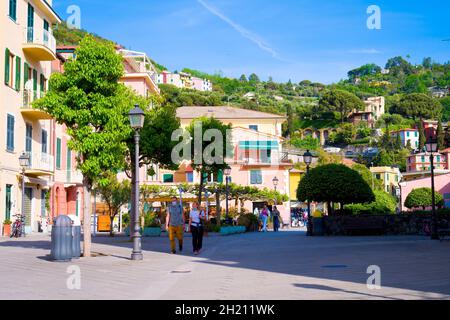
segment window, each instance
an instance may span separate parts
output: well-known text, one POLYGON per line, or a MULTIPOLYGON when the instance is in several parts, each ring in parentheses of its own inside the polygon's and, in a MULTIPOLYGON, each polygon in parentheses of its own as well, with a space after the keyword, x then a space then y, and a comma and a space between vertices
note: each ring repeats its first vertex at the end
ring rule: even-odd
POLYGON ((61 169, 61 139, 59 138, 57 138, 56 145, 56 167, 57 169, 61 169))
POLYGON ((249 125, 249 129, 251 130, 258 131, 258 125, 249 125))
POLYGON ((5 76, 4 80, 6 85, 12 87, 15 85, 14 80, 14 65, 15 57, 10 51, 7 47, 5 50, 5 76))
POLYGON ((381 178, 381 174, 376 174, 376 179, 380 180, 381 178))
POLYGON ((271 156, 272 150, 266 150, 262 149, 261 151, 260 149, 260 159, 262 163, 271 163, 271 156))
POLYGON ((6 220, 10 220, 11 218, 12 198, 12 185, 8 185, 10 184, 6 185, 5 210, 5 218, 6 220))
POLYGON ((28 8, 27 27, 28 27, 27 32, 27 39, 30 44, 30 42, 32 43, 34 39, 34 8, 29 2, 28 4, 28 8))
POLYGON ((172 174, 164 174, 163 177, 163 182, 166 183, 173 183, 174 181, 174 175, 172 174))
POLYGON ((42 93, 46 91, 46 80, 44 75, 42 73, 40 76, 40 88, 41 96, 42 98, 42 93))
POLYGON ((7 117, 7 151, 11 151, 10 152, 14 151, 14 131, 15 121, 14 116, 8 114, 7 117))
POLYGON ((42 150, 41 150, 43 154, 47 154, 48 146, 48 135, 46 130, 42 130, 41 138, 41 142, 42 150))
POLYGON ((194 179, 193 172, 186 172, 186 182, 191 183, 195 182, 194 181, 194 179))
POLYGON ((441 156, 437 156, 437 161, 438 163, 441 162, 441 156))
POLYGON ((261 170, 251 170, 250 173, 250 183, 253 185, 258 185, 263 183, 262 174, 261 170))
POLYGON ((415 137, 418 137, 418 132, 415 132, 415 137))
POLYGON ((425 163, 425 156, 421 156, 421 162, 424 163, 425 163))
POLYGON ((407 136, 409 139, 410 136, 410 132, 407 132, 407 136))
POLYGON ((17 0, 9 0, 9 17, 15 21, 16 21, 17 17, 17 0))

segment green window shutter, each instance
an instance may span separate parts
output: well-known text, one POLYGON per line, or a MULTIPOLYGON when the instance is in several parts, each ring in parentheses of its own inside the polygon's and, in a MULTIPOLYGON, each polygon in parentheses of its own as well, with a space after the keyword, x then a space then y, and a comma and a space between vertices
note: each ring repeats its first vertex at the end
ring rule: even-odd
POLYGON ((9 14, 10 18, 12 18, 15 22, 17 18, 17 0, 9 0, 9 14))
POLYGON ((224 179, 223 178, 224 174, 223 176, 223 170, 220 169, 218 172, 217 177, 217 182, 219 183, 223 183, 224 179))
POLYGON ((21 58, 17 56, 16 59, 16 75, 15 84, 15 88, 18 92, 20 90, 21 80, 21 58))
POLYGON ((8 48, 6 48, 5 51, 5 83, 6 85, 10 85, 10 52, 8 48))
POLYGON ((56 167, 57 169, 61 169, 61 139, 59 138, 57 138, 56 155, 56 167))
POLYGON ((42 92, 46 91, 45 90, 44 84, 45 78, 43 74, 40 74, 40 91, 42 92))
POLYGON ((29 67, 28 63, 25 62, 24 65, 24 86, 25 84, 29 79, 29 67))
POLYGON ((33 90, 36 91, 37 91, 37 70, 34 69, 33 72, 33 90))

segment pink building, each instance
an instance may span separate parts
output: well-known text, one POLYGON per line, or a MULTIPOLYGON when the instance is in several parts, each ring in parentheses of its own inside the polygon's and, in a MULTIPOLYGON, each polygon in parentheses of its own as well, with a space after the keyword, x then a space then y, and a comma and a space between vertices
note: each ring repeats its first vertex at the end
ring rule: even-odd
MULTIPOLYGON (((402 204, 402 211, 409 211, 409 209, 404 206, 405 201, 410 192, 415 189, 420 188, 431 188, 431 180, 432 179, 429 177, 424 178, 400 183, 402 204)), ((435 176, 435 185, 436 191, 442 194, 444 198, 446 208, 450 208, 450 173, 446 174, 435 176)))

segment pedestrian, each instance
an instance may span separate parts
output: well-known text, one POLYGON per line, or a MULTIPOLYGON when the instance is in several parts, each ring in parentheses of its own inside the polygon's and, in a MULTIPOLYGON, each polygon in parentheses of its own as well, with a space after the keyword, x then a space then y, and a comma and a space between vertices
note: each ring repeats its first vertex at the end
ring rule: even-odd
POLYGON ((183 212, 182 204, 178 200, 176 197, 173 197, 171 203, 168 207, 167 211, 166 226, 166 230, 168 230, 171 249, 171 254, 176 254, 176 247, 175 238, 177 238, 179 246, 179 251, 182 252, 183 246, 183 234, 184 230, 183 229, 185 222, 185 218, 183 212))
POLYGON ((195 255, 199 254, 202 248, 203 236, 203 227, 205 216, 204 211, 200 209, 198 203, 193 203, 193 206, 190 212, 189 219, 189 224, 192 235, 193 251, 195 255))
POLYGON ((280 213, 275 205, 273 208, 272 214, 273 216, 273 221, 274 231, 277 232, 278 232, 280 224, 280 213))
POLYGON ((267 232, 267 221, 270 213, 269 210, 265 204, 264 207, 261 212, 261 218, 263 226, 261 231, 263 232, 267 232))

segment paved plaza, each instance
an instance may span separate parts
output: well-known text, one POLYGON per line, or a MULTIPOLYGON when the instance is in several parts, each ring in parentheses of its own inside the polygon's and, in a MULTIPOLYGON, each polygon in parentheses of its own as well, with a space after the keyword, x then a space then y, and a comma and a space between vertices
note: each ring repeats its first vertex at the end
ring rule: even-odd
POLYGON ((304 231, 288 231, 276 233, 254 233, 230 236, 210 236, 205 239, 204 250, 200 256, 194 256, 190 251, 190 237, 186 238, 185 252, 177 255, 168 254, 168 237, 154 238, 145 238, 143 243, 144 261, 135 263, 129 260, 132 245, 126 237, 111 238, 104 236, 93 238, 93 251, 97 255, 91 259, 81 258, 68 263, 49 262, 50 237, 46 235, 30 236, 24 239, 0 239, 0 299, 206 299, 365 299, 450 299, 450 242, 431 241, 424 237, 306 237, 304 231), (372 265, 381 267, 381 289, 370 290, 367 286, 367 268, 372 265), (71 266, 78 266, 81 273, 81 289, 68 289, 67 283, 70 276, 71 266))

